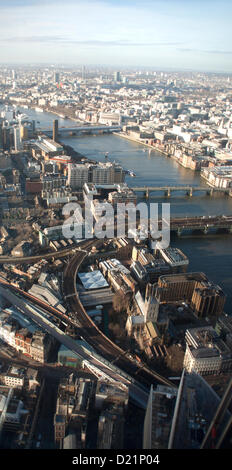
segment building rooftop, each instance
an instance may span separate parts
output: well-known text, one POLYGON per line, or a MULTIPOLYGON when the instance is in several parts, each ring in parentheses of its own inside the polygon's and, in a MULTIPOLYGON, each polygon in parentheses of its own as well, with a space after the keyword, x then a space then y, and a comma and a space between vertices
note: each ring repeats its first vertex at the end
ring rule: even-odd
POLYGON ((96 270, 92 272, 82 273, 78 273, 78 276, 86 290, 96 289, 100 289, 106 287, 110 286, 109 285, 102 274, 99 270, 96 270))

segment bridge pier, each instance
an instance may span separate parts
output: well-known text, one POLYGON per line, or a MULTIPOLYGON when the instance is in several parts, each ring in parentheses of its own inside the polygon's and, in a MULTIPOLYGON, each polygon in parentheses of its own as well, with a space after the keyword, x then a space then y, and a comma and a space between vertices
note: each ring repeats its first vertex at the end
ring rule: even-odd
POLYGON ((208 192, 206 192, 209 196, 213 196, 213 192, 214 192, 213 188, 210 189, 206 191, 208 192))
POLYGON ((187 196, 192 197, 193 195, 193 188, 190 188, 186 193, 187 196))
POLYGON ((145 195, 146 199, 149 199, 149 189, 147 187, 146 193, 146 197, 145 195))

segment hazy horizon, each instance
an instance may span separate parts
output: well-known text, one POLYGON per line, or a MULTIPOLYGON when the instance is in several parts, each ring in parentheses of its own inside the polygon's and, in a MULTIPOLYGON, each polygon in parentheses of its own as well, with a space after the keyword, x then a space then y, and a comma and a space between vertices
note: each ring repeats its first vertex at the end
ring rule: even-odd
POLYGON ((232 73, 232 65, 228 59, 232 53, 230 48, 232 3, 228 0, 188 0, 146 0, 142 3, 136 0, 75 0, 0 0, 0 13, 1 23, 0 42, 1 46, 0 63, 4 65, 49 64, 69 66, 84 64, 88 66, 132 68, 140 67, 175 71, 232 73))

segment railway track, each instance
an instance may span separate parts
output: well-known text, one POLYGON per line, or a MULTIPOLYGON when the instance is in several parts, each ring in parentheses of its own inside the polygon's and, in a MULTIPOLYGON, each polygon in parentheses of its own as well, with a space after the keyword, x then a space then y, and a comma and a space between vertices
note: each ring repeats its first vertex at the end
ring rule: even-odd
MULTIPOLYGON (((108 338, 104 334, 95 324, 88 315, 79 299, 78 293, 76 289, 76 279, 78 270, 81 264, 87 255, 84 253, 79 252, 78 254, 73 256, 65 270, 64 275, 63 291, 69 308, 76 316, 78 321, 82 327, 82 335, 87 342, 94 348, 97 353, 103 356, 110 361, 127 373, 135 377, 137 381, 143 384, 149 385, 155 381, 163 383, 170 386, 174 386, 171 381, 145 366, 138 365, 135 360, 132 360, 125 356, 125 352, 108 338)), ((92 242, 92 246, 96 243, 92 242)))
POLYGON ((82 336, 94 349, 98 354, 135 379, 137 383, 148 386, 153 383, 162 383, 174 387, 176 386, 169 380, 149 368, 145 365, 137 364, 135 360, 129 359, 129 357, 125 357, 125 351, 115 344, 107 337, 103 333, 95 324, 88 315, 79 299, 78 293, 76 289, 76 278, 79 267, 87 256, 89 250, 93 245, 98 246, 102 244, 102 240, 89 240, 82 244, 83 251, 79 251, 78 254, 74 255, 67 266, 64 273, 63 292, 65 296, 67 305, 69 309, 69 314, 65 314, 41 300, 0 278, 0 283, 12 290, 18 295, 23 297, 34 303, 59 320, 64 321, 69 325, 80 332, 82 336))

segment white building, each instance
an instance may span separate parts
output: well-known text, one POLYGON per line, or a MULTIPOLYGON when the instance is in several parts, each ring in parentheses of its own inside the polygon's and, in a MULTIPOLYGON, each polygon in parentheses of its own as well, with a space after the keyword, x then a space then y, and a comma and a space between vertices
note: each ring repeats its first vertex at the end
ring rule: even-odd
POLYGON ((15 151, 19 151, 22 147, 21 140, 21 134, 20 129, 21 128, 18 127, 14 128, 14 145, 15 151))
POLYGON ((186 350, 183 365, 189 373, 194 372, 203 375, 217 374, 222 370, 230 370, 232 358, 231 351, 227 345, 219 338, 215 330, 211 326, 207 327, 192 328, 186 331, 186 350))
POLYGON ((23 388, 25 379, 25 369, 21 368, 21 369, 17 367, 13 366, 14 367, 11 367, 7 373, 6 372, 2 378, 5 385, 14 388, 23 388))
POLYGON ((215 374, 220 372, 221 367, 222 359, 218 350, 214 348, 204 347, 197 349, 192 348, 191 346, 187 345, 183 364, 184 368, 190 373, 195 372, 201 375, 215 374))
POLYGON ((207 182, 210 186, 223 189, 227 189, 232 188, 232 166, 218 166, 220 167, 210 168, 203 168, 201 171, 201 175, 207 182))

